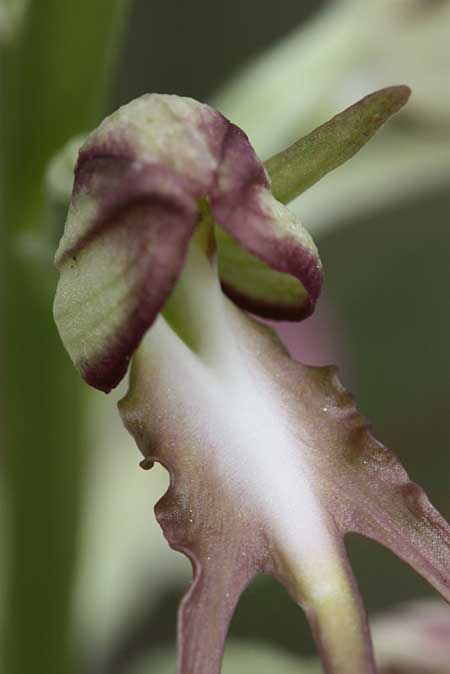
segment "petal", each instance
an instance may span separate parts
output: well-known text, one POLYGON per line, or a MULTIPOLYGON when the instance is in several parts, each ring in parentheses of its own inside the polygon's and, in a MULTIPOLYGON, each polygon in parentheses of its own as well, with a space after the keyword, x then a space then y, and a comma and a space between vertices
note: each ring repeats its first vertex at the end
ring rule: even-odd
POLYGON ((179 611, 180 674, 217 674, 228 624, 240 593, 255 574, 261 572, 274 574, 307 613, 328 674, 367 674, 375 672, 365 615, 347 559, 342 539, 349 530, 381 540, 421 573, 448 599, 450 595, 445 575, 450 567, 450 528, 411 482, 393 454, 372 438, 350 395, 341 387, 334 368, 312 368, 293 362, 270 331, 240 314, 217 292, 207 309, 209 320, 218 330, 214 352, 210 343, 194 355, 161 318, 136 353, 129 394, 121 403, 121 415, 145 457, 169 468, 172 486, 157 507, 156 513, 171 546, 192 558, 195 580, 179 611), (414 497, 420 493, 420 508, 414 497))
POLYGON ((225 259, 225 286, 236 299, 262 307, 261 313, 271 315, 289 313, 298 317, 311 312, 320 289, 321 269, 314 244, 303 229, 271 195, 265 170, 253 151, 245 134, 210 107, 189 99, 173 96, 149 95, 132 102, 107 118, 88 139, 79 154, 72 200, 64 233, 56 257, 61 276, 55 302, 55 319, 68 352, 88 383, 106 392, 117 385, 125 373, 132 354, 164 305, 178 279, 193 232, 204 211, 201 205, 208 199, 214 219, 251 254, 237 255, 238 268, 231 279, 227 271, 232 265, 228 255, 231 245, 219 245, 219 256, 225 259), (239 286, 239 268, 255 255, 259 258, 245 273, 250 280, 246 287, 239 286), (249 300, 245 291, 252 286, 249 300), (261 290, 256 288, 262 277, 261 290), (277 271, 268 270, 267 263, 277 271))

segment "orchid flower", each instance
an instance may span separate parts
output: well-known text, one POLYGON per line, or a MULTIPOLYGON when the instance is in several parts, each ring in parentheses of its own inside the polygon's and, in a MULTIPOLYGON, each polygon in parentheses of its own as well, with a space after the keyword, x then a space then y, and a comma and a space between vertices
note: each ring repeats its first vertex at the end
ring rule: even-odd
POLYGON ((178 622, 178 674, 219 674, 228 625, 240 595, 257 573, 273 574, 307 614, 328 674, 374 674, 375 668, 365 613, 345 552, 344 536, 350 532, 360 533, 388 547, 422 574, 445 598, 450 599, 450 529, 417 485, 412 483, 391 452, 374 439, 351 397, 340 384, 334 367, 310 368, 291 360, 271 330, 245 313, 280 320, 300 320, 312 313, 321 289, 323 273, 317 249, 306 230, 284 204, 356 153, 390 115, 399 110, 409 97, 408 87, 392 87, 370 95, 262 165, 244 132, 211 107, 184 97, 145 95, 112 114, 90 135, 79 153, 71 206, 56 258, 60 274, 54 309, 56 323, 67 351, 86 382, 107 393, 119 384, 131 364, 129 391, 119 404, 122 417, 143 455, 142 468, 159 461, 171 474, 170 488, 156 507, 156 515, 170 545, 190 557, 195 579, 180 606, 178 622))

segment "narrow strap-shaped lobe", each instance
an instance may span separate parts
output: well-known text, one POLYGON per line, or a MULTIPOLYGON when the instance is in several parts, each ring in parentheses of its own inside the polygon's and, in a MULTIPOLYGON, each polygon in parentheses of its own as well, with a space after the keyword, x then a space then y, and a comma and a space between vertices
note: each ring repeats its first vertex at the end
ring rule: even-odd
POLYGON ((194 579, 190 589, 180 605, 178 616, 178 635, 180 647, 178 653, 177 674, 220 674, 225 641, 232 615, 241 594, 254 575, 254 571, 248 565, 245 558, 237 559, 237 566, 223 566, 221 556, 214 555, 203 561, 201 567, 194 568, 194 579))
POLYGON ((392 551, 428 581, 444 598, 450 601, 450 560, 449 525, 431 504, 423 490, 416 484, 410 481, 403 470, 403 474, 397 484, 384 484, 381 480, 376 489, 367 489, 367 497, 366 506, 353 510, 351 522, 346 522, 345 514, 343 526, 347 531, 363 535, 379 543, 392 551))

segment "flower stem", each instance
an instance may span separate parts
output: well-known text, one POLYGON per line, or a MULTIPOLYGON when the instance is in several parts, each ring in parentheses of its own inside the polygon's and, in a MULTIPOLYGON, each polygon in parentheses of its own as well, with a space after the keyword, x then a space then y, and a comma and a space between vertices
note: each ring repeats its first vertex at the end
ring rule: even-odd
POLYGON ((9 548, 5 613, 7 617, 1 638, 2 664, 7 674, 70 674, 76 669, 70 647, 70 608, 77 542, 83 462, 82 422, 83 410, 81 387, 62 348, 52 318, 51 308, 55 279, 50 253, 47 260, 36 260, 21 245, 28 236, 46 238, 44 173, 49 159, 69 137, 94 125, 103 96, 124 0, 31 0, 14 36, 1 47, 0 91, 0 178, 1 261, 0 315, 2 447, 4 482, 1 496, 6 514, 9 548))

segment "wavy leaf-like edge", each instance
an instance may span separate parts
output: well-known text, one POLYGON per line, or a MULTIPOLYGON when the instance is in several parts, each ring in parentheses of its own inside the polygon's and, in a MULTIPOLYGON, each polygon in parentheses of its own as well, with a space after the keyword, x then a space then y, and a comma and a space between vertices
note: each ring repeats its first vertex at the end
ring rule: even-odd
POLYGON ((400 556, 449 600, 450 527, 430 505, 421 489, 411 481, 392 453, 374 439, 364 418, 357 412, 353 398, 342 387, 333 368, 311 368, 292 361, 270 331, 239 313, 226 300, 219 300, 209 308, 210 320, 218 325, 223 351, 211 351, 211 345, 202 353, 192 353, 161 318, 146 337, 134 360, 129 392, 120 405, 122 417, 147 461, 160 461, 171 473, 171 487, 156 507, 156 514, 170 545, 192 559, 194 581, 180 607, 178 623, 179 655, 178 674, 218 674, 226 633, 239 596, 257 572, 273 574, 306 611, 327 674, 375 674, 375 668, 365 612, 345 553, 344 536, 353 531, 377 540, 400 556))

